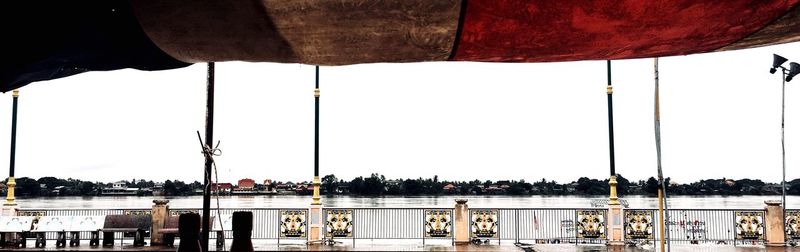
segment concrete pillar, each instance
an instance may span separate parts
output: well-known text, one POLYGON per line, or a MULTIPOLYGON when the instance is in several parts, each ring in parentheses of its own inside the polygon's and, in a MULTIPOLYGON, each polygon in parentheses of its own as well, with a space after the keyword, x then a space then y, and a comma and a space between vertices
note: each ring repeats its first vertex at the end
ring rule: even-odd
POLYGON ((470 236, 469 225, 470 221, 469 210, 466 199, 457 199, 454 212, 454 227, 455 243, 460 244, 466 244, 470 242, 470 236))
POLYGON ((624 239, 623 228, 624 222, 623 209, 621 205, 617 204, 609 204, 608 216, 607 223, 607 232, 608 244, 606 245, 613 246, 624 246, 624 239))
POLYGON ((2 206, 2 208, 0 208, 0 216, 16 216, 17 214, 18 206, 2 206))
POLYGON ((166 220, 169 214, 169 209, 168 204, 169 200, 163 199, 157 199, 153 201, 154 205, 152 206, 152 210, 151 214, 152 220, 151 236, 150 245, 160 245, 164 244, 163 236, 160 232, 162 228, 164 228, 166 220))
MULTIPOLYGON (((17 214, 18 206, 14 205, 15 206, 7 206, 3 205, 0 209, 0 216, 16 216, 17 214)), ((4 241, 0 241, 1 242, 13 242, 14 238, 13 235, 6 235, 6 240, 4 241)))
POLYGON ((323 208, 321 204, 311 204, 309 211, 309 216, 308 220, 309 226, 308 242, 318 242, 322 241, 323 237, 323 230, 324 224, 322 218, 322 212, 323 208))
POLYGON ((765 201, 766 207, 766 215, 764 220, 765 226, 766 246, 785 246, 785 235, 783 210, 781 206, 781 201, 767 200, 769 201, 765 201))

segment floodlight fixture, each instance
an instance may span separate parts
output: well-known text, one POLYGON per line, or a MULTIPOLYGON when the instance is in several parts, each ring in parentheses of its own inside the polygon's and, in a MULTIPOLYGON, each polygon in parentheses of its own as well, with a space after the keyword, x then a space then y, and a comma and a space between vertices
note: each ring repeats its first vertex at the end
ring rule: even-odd
POLYGON ((793 78, 795 76, 799 74, 800 74, 800 64, 799 64, 795 62, 791 62, 789 71, 786 76, 785 80, 786 82, 790 82, 793 78))

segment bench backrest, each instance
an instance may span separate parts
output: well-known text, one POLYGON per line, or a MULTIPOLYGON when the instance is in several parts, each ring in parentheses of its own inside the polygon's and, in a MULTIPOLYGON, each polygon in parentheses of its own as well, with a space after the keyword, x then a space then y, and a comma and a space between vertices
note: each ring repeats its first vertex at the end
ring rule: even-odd
POLYGON ((31 225, 33 218, 32 216, 0 216, 0 232, 15 232, 28 231, 31 229, 31 225))
MULTIPOLYGON (((169 229, 175 228, 175 229, 179 228, 179 216, 168 216, 165 222, 164 228, 171 228, 169 229)), ((219 225, 216 220, 216 216, 211 216, 210 220, 209 220, 212 226, 212 230, 219 230, 219 229, 215 227, 219 225)), ((230 219, 230 216, 228 216, 228 219, 230 219)), ((225 230, 229 230, 231 229, 227 229, 225 230)))
POLYGON ((165 222, 164 228, 175 229, 177 229, 179 226, 179 216, 175 215, 177 216, 167 216, 167 218, 165 222))
POLYGON ((71 220, 70 226, 68 231, 96 231, 103 228, 105 219, 104 214, 99 216, 73 216, 71 220))
POLYGON ((107 215, 103 224, 103 228, 136 228, 144 230, 150 230, 152 224, 152 220, 150 215, 107 215))
POLYGON ((69 231, 71 222, 72 216, 36 216, 32 221, 31 228, 30 232, 48 232, 69 231))

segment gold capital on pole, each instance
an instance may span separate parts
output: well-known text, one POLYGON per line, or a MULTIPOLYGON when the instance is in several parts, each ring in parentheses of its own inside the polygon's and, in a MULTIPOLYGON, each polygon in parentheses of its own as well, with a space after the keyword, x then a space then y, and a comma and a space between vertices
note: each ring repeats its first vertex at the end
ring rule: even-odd
POLYGON ((14 177, 9 177, 7 185, 7 195, 6 202, 2 205, 7 206, 15 206, 17 205, 15 201, 15 185, 16 185, 14 177))
POLYGON ((19 92, 16 88, 12 93, 13 97, 17 97, 19 96, 19 92))
POLYGON ((610 176, 609 182, 610 188, 609 206, 610 205, 620 205, 620 202, 618 201, 617 190, 617 183, 616 176, 610 176))

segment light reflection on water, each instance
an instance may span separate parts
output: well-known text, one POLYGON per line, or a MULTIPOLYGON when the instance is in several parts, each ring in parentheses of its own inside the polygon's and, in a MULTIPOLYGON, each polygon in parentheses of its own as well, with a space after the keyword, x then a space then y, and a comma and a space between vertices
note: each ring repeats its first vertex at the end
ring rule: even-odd
MULTIPOLYGON (((383 207, 392 208, 415 207, 453 207, 456 199, 468 199, 467 204, 473 208, 583 208, 591 207, 590 200, 603 198, 601 197, 571 196, 430 196, 408 197, 363 197, 336 196, 322 198, 325 207, 383 207)), ((133 196, 121 197, 59 197, 37 198, 16 198, 20 208, 94 208, 103 209, 126 208, 149 208, 153 205, 152 200, 156 198, 162 199, 166 197, 154 197, 150 196, 140 197, 133 196)), ((669 208, 710 209, 720 208, 725 209, 763 209, 765 200, 780 200, 780 196, 705 196, 701 197, 693 196, 676 196, 669 199, 669 208)), ((256 196, 221 196, 218 201, 221 208, 270 208, 307 207, 311 201, 311 196, 269 195, 260 195, 256 196)), ((202 196, 187 196, 185 197, 167 197, 170 208, 202 208, 202 196)), ((628 201, 631 208, 657 208, 657 199, 653 197, 637 196, 623 197, 628 201)), ((800 209, 800 196, 787 196, 786 200, 790 209, 800 209)), ((211 206, 215 208, 216 204, 213 196, 211 206)))

